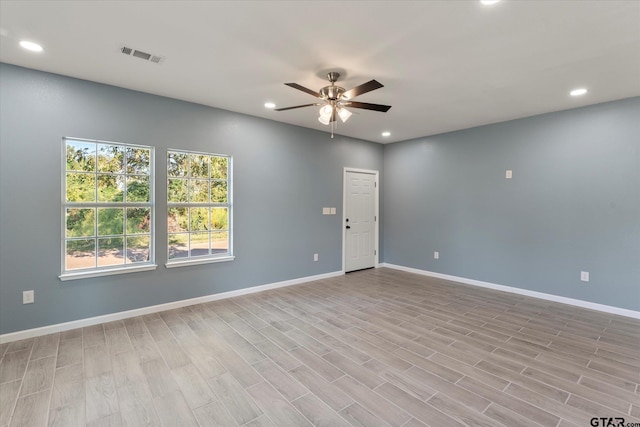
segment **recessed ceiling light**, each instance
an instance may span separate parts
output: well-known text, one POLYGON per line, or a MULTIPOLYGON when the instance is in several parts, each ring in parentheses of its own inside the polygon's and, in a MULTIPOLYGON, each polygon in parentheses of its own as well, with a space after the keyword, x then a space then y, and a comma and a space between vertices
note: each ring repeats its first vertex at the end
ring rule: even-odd
POLYGON ((384 131, 383 133, 382 131, 382 136, 384 137, 388 137, 392 134, 388 131, 384 131))
POLYGON ((580 96, 585 94, 588 92, 586 88, 581 88, 573 90, 570 93, 571 96, 580 96))
POLYGON ((20 41, 19 45, 25 49, 35 52, 40 52, 43 50, 42 46, 33 42, 22 40, 24 41, 20 41))
POLYGON ((264 104, 265 108, 271 109, 275 108, 276 104, 275 104, 271 102, 268 102, 264 104))
POLYGON ((480 3, 484 5, 493 5, 499 2, 501 0, 480 0, 480 3))

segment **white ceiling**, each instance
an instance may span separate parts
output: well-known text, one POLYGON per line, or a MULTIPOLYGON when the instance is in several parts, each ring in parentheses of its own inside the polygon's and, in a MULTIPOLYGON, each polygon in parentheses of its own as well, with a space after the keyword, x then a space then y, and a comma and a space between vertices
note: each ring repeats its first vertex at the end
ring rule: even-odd
POLYGON ((337 133, 375 142, 392 142, 617 99, 640 95, 640 1, 602 0, 505 0, 488 8, 477 1, 129 1, 0 1, 0 61, 7 63, 156 94, 315 129, 330 131, 318 122, 317 106, 278 113, 264 108, 264 102, 271 101, 282 107, 315 102, 313 97, 282 84, 293 81, 316 91, 327 84, 326 72, 338 70, 344 75, 339 84, 347 90, 374 78, 386 86, 358 97, 358 101, 393 105, 388 113, 360 110, 345 124, 338 123, 337 133), (167 58, 159 65, 119 53, 121 44, 167 58), (38 55, 19 48, 18 41, 25 39, 41 43, 45 50, 38 55), (569 97, 569 90, 586 86, 590 91, 582 98, 569 97), (384 129, 393 132, 390 138, 380 136, 384 129))

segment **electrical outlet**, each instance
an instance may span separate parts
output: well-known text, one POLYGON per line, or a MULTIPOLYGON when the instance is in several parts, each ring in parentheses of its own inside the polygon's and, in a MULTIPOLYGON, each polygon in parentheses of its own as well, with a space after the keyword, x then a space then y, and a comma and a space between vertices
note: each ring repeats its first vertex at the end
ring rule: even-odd
POLYGON ((30 290, 28 291, 23 291, 23 304, 29 304, 34 303, 34 298, 35 300, 34 294, 34 290, 30 290))
POLYGON ((433 257, 435 258, 433 259, 439 259, 439 253, 438 251, 434 251, 433 257))
POLYGON ((318 261, 319 260, 319 256, 316 252, 313 257, 314 261, 318 261))
POLYGON ((581 271, 580 276, 580 280, 584 282, 589 282, 589 272, 583 271, 581 271))

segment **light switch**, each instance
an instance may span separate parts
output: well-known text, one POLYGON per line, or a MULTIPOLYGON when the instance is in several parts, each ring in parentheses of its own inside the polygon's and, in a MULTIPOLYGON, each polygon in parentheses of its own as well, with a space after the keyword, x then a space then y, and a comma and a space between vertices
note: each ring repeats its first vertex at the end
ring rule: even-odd
POLYGON ((322 214, 325 215, 330 215, 330 208, 328 207, 323 207, 322 214))
POLYGON ((336 209, 337 208, 333 207, 331 208, 330 209, 330 214, 332 215, 336 215, 336 209))
POLYGON ((508 179, 512 179, 512 170, 506 170, 506 173, 505 178, 508 179))

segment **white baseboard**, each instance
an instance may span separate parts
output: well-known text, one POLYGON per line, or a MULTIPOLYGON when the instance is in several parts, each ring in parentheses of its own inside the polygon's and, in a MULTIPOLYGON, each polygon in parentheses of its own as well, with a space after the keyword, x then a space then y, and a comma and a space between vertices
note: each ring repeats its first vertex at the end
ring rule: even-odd
POLYGON ((273 289, 301 284, 313 281, 344 275, 343 271, 337 271, 322 274, 251 287, 237 290, 214 294, 162 304, 83 319, 15 332, 0 335, 0 344, 45 335, 93 325, 125 319, 139 316, 188 306, 223 299, 260 292, 273 289))
POLYGON ((434 272, 423 270, 387 263, 383 263, 379 266, 427 276, 457 282, 465 284, 487 288, 522 295, 580 307, 637 319, 640 319, 640 312, 632 310, 611 306, 586 301, 550 294, 486 282, 434 272))

